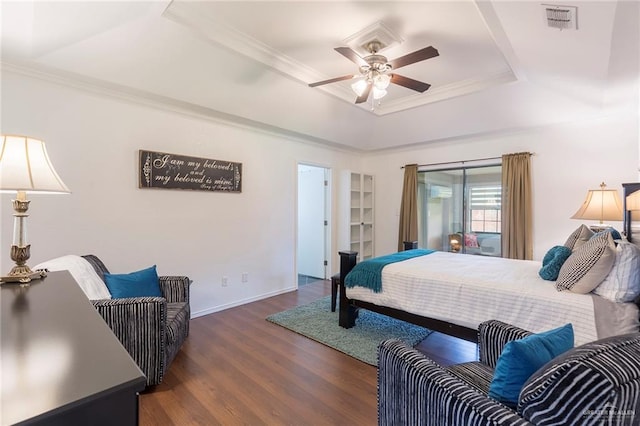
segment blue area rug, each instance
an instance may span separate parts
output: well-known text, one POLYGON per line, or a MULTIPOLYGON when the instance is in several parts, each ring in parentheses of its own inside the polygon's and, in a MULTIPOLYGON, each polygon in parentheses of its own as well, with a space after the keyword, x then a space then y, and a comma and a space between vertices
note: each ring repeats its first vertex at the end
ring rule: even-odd
POLYGON ((377 366, 377 348, 380 342, 387 339, 394 338, 402 340, 413 346, 420 342, 432 332, 427 329, 382 315, 361 309, 355 327, 344 329, 338 325, 338 312, 330 312, 330 296, 316 300, 312 303, 274 314, 266 318, 267 320, 305 336, 369 364, 377 366))

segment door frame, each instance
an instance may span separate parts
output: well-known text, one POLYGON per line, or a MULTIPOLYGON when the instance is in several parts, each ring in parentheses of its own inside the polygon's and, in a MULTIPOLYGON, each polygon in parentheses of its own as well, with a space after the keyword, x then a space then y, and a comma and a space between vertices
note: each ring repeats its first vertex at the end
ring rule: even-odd
POLYGON ((324 214, 327 224, 324 228, 324 255, 326 264, 324 268, 324 279, 329 279, 332 269, 332 259, 331 255, 332 239, 331 240, 333 226, 332 213, 332 168, 323 164, 313 162, 298 160, 295 165, 295 173, 296 179, 294 211, 295 224, 294 247, 294 277, 295 287, 298 288, 298 237, 299 231, 298 214, 299 196, 298 198, 299 184, 299 178, 298 174, 299 166, 309 166, 324 169, 325 174, 324 209, 324 214))

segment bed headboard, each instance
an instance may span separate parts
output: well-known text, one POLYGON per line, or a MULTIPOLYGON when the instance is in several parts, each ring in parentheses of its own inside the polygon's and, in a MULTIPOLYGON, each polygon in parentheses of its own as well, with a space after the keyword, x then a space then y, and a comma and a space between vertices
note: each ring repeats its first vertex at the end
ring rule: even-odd
POLYGON ((624 214, 623 221, 623 231, 627 239, 631 242, 637 245, 640 245, 640 235, 634 236, 634 228, 636 234, 640 234, 640 212, 627 211, 626 201, 626 197, 639 190, 640 190, 640 183, 622 183, 623 191, 623 210, 624 214))

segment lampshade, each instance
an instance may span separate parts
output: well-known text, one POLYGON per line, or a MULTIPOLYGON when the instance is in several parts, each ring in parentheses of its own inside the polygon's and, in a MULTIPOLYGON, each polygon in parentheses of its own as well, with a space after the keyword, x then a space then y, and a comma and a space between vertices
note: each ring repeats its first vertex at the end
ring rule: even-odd
POLYGON ((381 90, 385 90, 389 85, 391 80, 391 76, 388 74, 377 74, 374 79, 374 86, 377 88, 381 90))
POLYGON ((617 190, 613 189, 605 189, 606 185, 602 183, 599 190, 589 190, 585 200, 580 208, 571 218, 573 219, 596 220, 601 224, 605 221, 623 221, 622 204, 617 190))
POLYGON ((366 80, 361 78, 351 85, 351 87, 354 92, 358 97, 362 95, 367 87, 367 83, 366 80))
POLYGON ((377 100, 383 98, 387 93, 387 91, 383 89, 380 89, 374 86, 372 90, 373 94, 373 98, 377 100))
POLYGON ((639 211, 640 209, 640 191, 637 191, 626 197, 626 210, 631 211, 639 211))
POLYGON ((14 191, 60 193, 69 193, 69 190, 59 177, 50 161, 43 141, 25 136, 2 135, 0 141, 0 188, 2 192, 14 191))

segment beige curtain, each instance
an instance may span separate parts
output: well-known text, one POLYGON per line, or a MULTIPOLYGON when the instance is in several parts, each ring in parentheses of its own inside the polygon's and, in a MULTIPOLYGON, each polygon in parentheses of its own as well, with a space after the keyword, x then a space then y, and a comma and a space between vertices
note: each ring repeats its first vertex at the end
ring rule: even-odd
POLYGON ((506 258, 531 260, 533 256, 533 234, 532 230, 533 216, 531 186, 530 153, 517 153, 515 154, 507 154, 502 156, 502 222, 501 226, 502 248, 502 257, 506 258))
POLYGON ((418 241, 418 220, 417 197, 417 164, 405 165, 404 172, 404 182, 401 205, 400 216, 398 246, 398 251, 402 251, 404 247, 404 241, 418 241))

